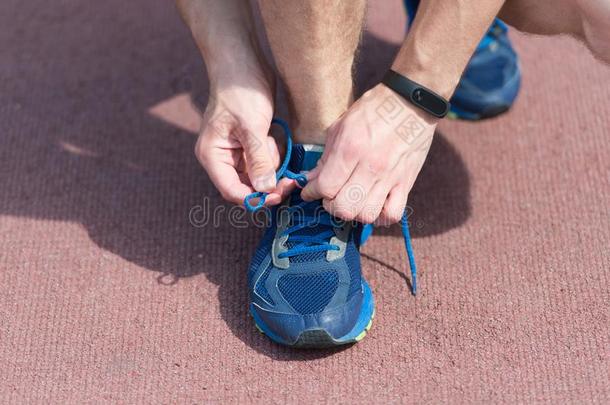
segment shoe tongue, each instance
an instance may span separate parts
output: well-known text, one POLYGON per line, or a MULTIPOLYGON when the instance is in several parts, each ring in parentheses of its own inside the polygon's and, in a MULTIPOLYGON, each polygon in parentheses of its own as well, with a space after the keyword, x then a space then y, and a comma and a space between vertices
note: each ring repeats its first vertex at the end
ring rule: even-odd
MULTIPOLYGON (((309 171, 315 167, 323 152, 324 146, 320 145, 306 144, 294 144, 292 148, 291 157, 288 167, 292 172, 299 173, 309 171)), ((294 256, 290 258, 290 263, 320 261, 325 260, 326 255, 326 251, 320 251, 294 256)), ((304 236, 309 235, 314 236, 320 232, 320 225, 317 226, 307 227, 293 233, 293 235, 297 235, 304 236)), ((300 197, 300 189, 296 189, 291 196, 291 205, 299 204, 303 201, 300 197)), ((307 211, 302 214, 310 215, 316 210, 315 206, 308 206, 307 211)), ((294 247, 297 243, 292 241, 290 236, 287 242, 288 249, 294 247)))
POLYGON ((291 157, 289 164, 289 169, 293 172, 298 173, 311 170, 316 166, 318 161, 322 154, 324 149, 324 145, 302 144, 294 144, 292 148, 291 157))

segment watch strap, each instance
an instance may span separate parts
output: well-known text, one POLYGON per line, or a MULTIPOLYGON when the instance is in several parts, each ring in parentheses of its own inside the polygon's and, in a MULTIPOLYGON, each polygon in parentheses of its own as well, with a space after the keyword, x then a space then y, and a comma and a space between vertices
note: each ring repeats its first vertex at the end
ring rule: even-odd
POLYGON ((409 102, 430 114, 438 118, 442 118, 446 116, 449 111, 450 106, 449 102, 439 95, 423 86, 390 69, 383 78, 382 83, 409 102))

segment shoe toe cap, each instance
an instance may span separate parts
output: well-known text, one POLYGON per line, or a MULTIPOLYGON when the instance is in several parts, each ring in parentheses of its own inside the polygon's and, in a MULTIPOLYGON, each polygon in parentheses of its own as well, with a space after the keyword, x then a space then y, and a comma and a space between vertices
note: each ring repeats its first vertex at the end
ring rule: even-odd
POLYGON ((252 303, 251 310, 257 324, 264 332, 274 340, 287 345, 294 345, 298 342, 300 337, 306 332, 317 331, 324 331, 328 336, 334 340, 339 340, 353 329, 357 322, 361 310, 363 294, 356 294, 343 304, 332 308, 325 309, 318 313, 310 314, 285 313, 275 312, 269 309, 265 309, 252 303))

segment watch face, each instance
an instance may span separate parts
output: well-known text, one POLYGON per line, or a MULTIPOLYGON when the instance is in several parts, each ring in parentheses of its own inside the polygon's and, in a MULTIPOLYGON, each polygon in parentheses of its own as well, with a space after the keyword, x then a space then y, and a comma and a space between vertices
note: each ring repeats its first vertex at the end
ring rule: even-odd
POLYGON ((442 117, 446 114, 448 107, 446 102, 438 96, 423 88, 416 88, 411 94, 411 98, 412 102, 416 104, 426 111, 433 115, 438 117, 442 117))
POLYGON ((413 99, 418 102, 422 102, 424 95, 423 97, 422 90, 420 89, 418 89, 413 92, 413 99))

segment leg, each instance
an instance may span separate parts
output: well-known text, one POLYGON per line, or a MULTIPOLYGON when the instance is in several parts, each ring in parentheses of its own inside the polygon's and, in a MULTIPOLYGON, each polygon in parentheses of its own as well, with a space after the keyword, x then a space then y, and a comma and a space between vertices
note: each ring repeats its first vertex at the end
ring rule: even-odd
POLYGON ((296 140, 301 143, 325 144, 324 132, 349 106, 353 99, 352 67, 362 28, 365 9, 365 0, 344 1, 340 0, 260 0, 259 6, 271 48, 279 71, 288 89, 289 103, 296 140))
POLYGON ((587 46, 595 56, 606 63, 610 63, 610 0, 508 0, 500 12, 500 17, 521 31, 537 34, 549 35, 560 34, 569 34, 584 41, 587 46))

